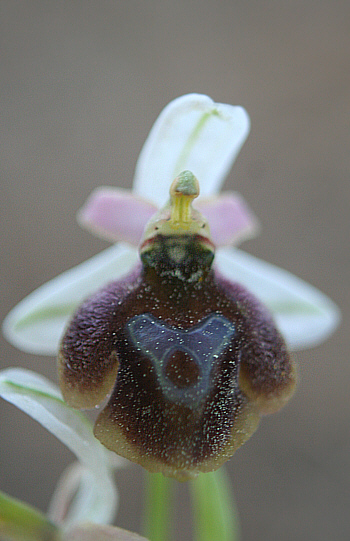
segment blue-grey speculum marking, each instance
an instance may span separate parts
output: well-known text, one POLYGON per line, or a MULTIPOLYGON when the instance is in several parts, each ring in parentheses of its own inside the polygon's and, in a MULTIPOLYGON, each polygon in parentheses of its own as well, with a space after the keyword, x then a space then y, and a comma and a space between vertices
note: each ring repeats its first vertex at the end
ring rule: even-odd
POLYGON ((235 326, 221 314, 210 314, 195 326, 185 330, 170 326, 150 314, 142 314, 134 317, 127 322, 127 330, 134 346, 151 360, 160 386, 165 397, 173 402, 186 405, 190 407, 196 407, 207 395, 211 386, 211 380, 210 375, 215 362, 229 344, 235 332, 235 326), (177 352, 185 352, 197 366, 199 376, 195 382, 182 389, 172 381, 167 374, 167 370, 171 357, 177 352))

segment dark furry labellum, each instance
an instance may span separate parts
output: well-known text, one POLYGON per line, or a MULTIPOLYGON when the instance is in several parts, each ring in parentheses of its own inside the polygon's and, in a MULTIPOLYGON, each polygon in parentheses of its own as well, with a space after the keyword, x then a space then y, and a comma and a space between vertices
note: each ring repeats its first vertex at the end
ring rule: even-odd
POLYGON ((201 471, 211 471, 219 467, 247 440, 257 427, 260 414, 277 411, 292 394, 295 384, 295 369, 282 338, 265 308, 244 287, 225 280, 212 266, 214 250, 205 221, 189 204, 199 191, 193 175, 186 173, 186 178, 180 176, 172 185, 170 204, 154 218, 146 229, 140 252, 142 264, 124 279, 110 284, 85 302, 71 321, 62 342, 59 358, 60 383, 64 397, 70 405, 80 408, 94 407, 109 397, 95 424, 95 436, 107 447, 152 471, 159 471, 182 480, 193 477, 201 471))

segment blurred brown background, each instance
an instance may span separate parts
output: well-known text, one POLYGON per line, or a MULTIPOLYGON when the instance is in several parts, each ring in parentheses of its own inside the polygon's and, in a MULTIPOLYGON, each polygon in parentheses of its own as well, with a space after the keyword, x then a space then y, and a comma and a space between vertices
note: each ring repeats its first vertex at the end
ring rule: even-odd
MULTIPOLYGON (((259 1, 180 0, 72 2, 2 0, 1 5, 1 213, 3 237, 1 264, 1 319, 25 295, 52 277, 108 246, 77 227, 74 215, 94 187, 104 184, 130 187, 137 156, 151 126, 162 108, 173 98, 192 91, 209 94, 215 101, 243 105, 253 120, 251 134, 224 186, 242 192, 263 223, 262 236, 243 245, 247 251, 293 272, 327 293, 342 309, 344 321, 333 337, 320 347, 298 353, 301 379, 295 399, 281 413, 264 419, 257 433, 228 464, 241 516, 243 541, 348 540, 350 536, 350 401, 349 326, 350 30, 350 5, 347 0, 259 1)), ((73 459, 70 453, 47 432, 15 408, 1 400, 0 488, 45 510, 61 469, 73 459)), ((121 496, 121 506, 117 521, 121 527, 139 529, 143 473, 135 466, 117 475, 121 496)), ((1 339, 1 367, 20 365, 56 379, 54 359, 21 353, 1 339)), ((186 487, 180 486, 176 539, 191 540, 186 487)))

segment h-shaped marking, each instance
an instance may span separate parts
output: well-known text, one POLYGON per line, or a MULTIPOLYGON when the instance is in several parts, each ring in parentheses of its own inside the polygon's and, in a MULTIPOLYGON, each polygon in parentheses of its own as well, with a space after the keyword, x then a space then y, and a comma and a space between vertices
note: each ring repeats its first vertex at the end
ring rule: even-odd
POLYGON ((210 374, 216 360, 229 344, 235 332, 235 326, 221 314, 211 314, 205 318, 192 328, 185 330, 170 326, 148 313, 135 316, 129 320, 126 326, 133 345, 150 359, 154 368, 163 393, 170 401, 192 407, 196 407, 207 394, 211 386, 210 374), (197 365, 199 372, 199 376, 196 383, 185 388, 180 388, 171 381, 166 374, 167 363, 172 354, 177 351, 186 352, 197 365))

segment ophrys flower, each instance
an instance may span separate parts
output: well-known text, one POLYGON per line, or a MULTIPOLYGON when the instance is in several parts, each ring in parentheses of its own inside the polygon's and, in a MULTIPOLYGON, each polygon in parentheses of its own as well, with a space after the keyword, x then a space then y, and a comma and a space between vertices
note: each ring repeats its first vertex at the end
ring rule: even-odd
POLYGON ((64 336, 59 357, 60 381, 65 400, 72 406, 81 408, 98 406, 110 393, 109 402, 100 414, 95 427, 95 434, 107 447, 153 471, 159 471, 180 479, 194 477, 201 471, 216 470, 255 431, 260 413, 275 411, 290 397, 295 383, 295 370, 283 340, 266 309, 244 287, 224 279, 212 265, 215 250, 206 218, 190 204, 199 194, 198 181, 190 171, 184 171, 171 183, 169 203, 152 218, 146 227, 140 246, 141 265, 121 280, 113 282, 89 298, 76 313, 64 336))
MULTIPOLYGON (((224 276, 216 275, 210 287, 225 292, 226 311, 230 302, 236 304, 229 317, 213 305, 213 295, 204 294, 208 307, 188 324, 177 317, 172 322, 170 312, 153 315, 142 306, 142 312, 133 315, 143 317, 143 321, 129 317, 124 326, 135 350, 149 358, 159 390, 164 379, 163 366, 170 371, 173 387, 167 391, 173 407, 189 409, 187 395, 200 393, 192 404, 203 405, 206 376, 204 369, 193 366, 192 374, 184 377, 177 367, 185 362, 177 357, 169 365, 158 359, 158 366, 150 349, 138 336, 138 325, 155 328, 157 336, 163 335, 186 344, 181 355, 187 359, 193 351, 189 344, 198 338, 196 332, 204 333, 208 324, 211 333, 223 337, 220 345, 232 350, 232 356, 246 356, 256 360, 251 377, 243 365, 232 363, 227 370, 231 387, 225 391, 232 398, 235 393, 245 397, 246 407, 238 407, 222 416, 227 420, 225 441, 221 447, 193 460, 189 458, 167 466, 163 450, 162 466, 157 468, 172 474, 189 475, 200 469, 216 467, 220 461, 212 456, 224 458, 254 430, 258 413, 278 407, 293 386, 293 370, 278 332, 261 304, 244 290, 244 285, 270 308, 289 345, 293 347, 311 346, 323 340, 333 330, 338 318, 337 310, 327 298, 306 284, 284 272, 230 247, 218 250, 216 256, 217 268, 224 276), (277 364, 274 374, 262 374, 260 361, 270 347, 277 345, 272 357, 277 364), (255 411, 244 415, 245 430, 237 429, 239 414, 249 406, 255 411), (282 388, 289 391, 279 393, 272 390, 271 381, 281 375, 282 388), (236 420, 235 443, 229 438, 234 416, 236 420), (243 335, 250 335, 250 346, 244 345, 243 335), (238 334, 245 324, 247 328, 238 340, 238 334), (181 391, 181 386, 187 387, 187 394, 181 391), (266 398, 275 395, 275 402, 266 398), (196 388, 198 376, 202 383, 196 388), (214 320, 214 312, 221 316, 214 320), (253 340, 256 332, 260 340, 253 340), (234 287, 231 282, 243 284, 234 287)), ((164 204, 171 180, 183 170, 190 170, 199 178, 204 196, 211 196, 219 187, 248 132, 249 124, 248 116, 242 108, 213 103, 207 96, 188 95, 172 102, 159 117, 141 153, 136 170, 134 189, 137 196, 151 200, 148 206, 142 201, 126 195, 122 207, 113 194, 104 200, 112 204, 112 213, 105 209, 93 216, 84 210, 85 223, 116 238, 135 243, 140 238, 143 226, 154 210, 154 203, 164 204), (118 213, 113 212, 113 201, 117 201, 117 207, 127 209, 127 197, 133 210, 138 200, 140 212, 130 212, 121 221, 118 213), (111 219, 108 224, 100 218, 111 219)), ((54 280, 24 300, 9 316, 5 324, 6 335, 20 347, 32 351, 46 353, 57 353, 59 338, 71 315, 84 298, 112 280, 112 284, 85 304, 81 311, 92 309, 92 321, 86 320, 83 326, 95 329, 89 340, 96 345, 95 360, 108 342, 102 339, 111 320, 102 312, 113 296, 123 305, 126 294, 141 285, 140 270, 118 283, 118 295, 115 294, 115 281, 128 273, 138 260, 136 249, 120 244, 54 280), (98 328, 91 325, 98 320, 100 324, 98 328)), ((79 407, 96 404, 110 391, 116 378, 121 379, 115 352, 109 341, 104 363, 92 371, 85 359, 86 378, 94 381, 87 392, 81 392, 85 384, 82 376, 80 389, 76 381, 71 384, 70 401, 79 407)), ((182 257, 188 255, 190 246, 184 246, 177 238, 175 243, 159 244, 160 250, 148 252, 146 237, 141 250, 144 265, 153 268, 162 250, 173 254, 171 260, 179 279, 184 270, 181 266, 182 257)), ((219 244, 227 232, 227 220, 233 213, 222 213, 221 220, 217 220, 221 200, 211 202, 214 213, 210 216, 210 203, 207 203, 208 219, 219 244)), ((236 232, 240 241, 240 233, 250 234, 256 224, 250 213, 244 210, 236 232)), ((196 286, 200 272, 196 262, 186 283, 187 291, 196 286)), ((210 262, 210 242, 201 240, 200 253, 210 262)), ((177 312, 174 297, 169 308, 169 294, 162 305, 177 312)), ((149 438, 155 448, 160 436, 154 433, 149 438)), ((128 389, 128 396, 136 395, 139 388, 128 389)), ((188 293, 183 308, 185 313, 189 299, 194 298, 188 293)), ((235 240, 229 233, 223 244, 235 240)), ((217 431, 223 430, 223 425, 212 423, 217 431)), ((129 452, 138 461, 138 449, 129 452)), ((217 417, 224 409, 218 408, 213 415, 217 417)), ((146 415, 148 405, 140 409, 146 415)), ((67 381, 64 392, 69 395, 67 381)), ((180 295, 179 286, 173 289, 180 295)), ((209 271, 202 276, 213 276, 209 271)), ((209 428, 205 434, 210 438, 209 428)))

